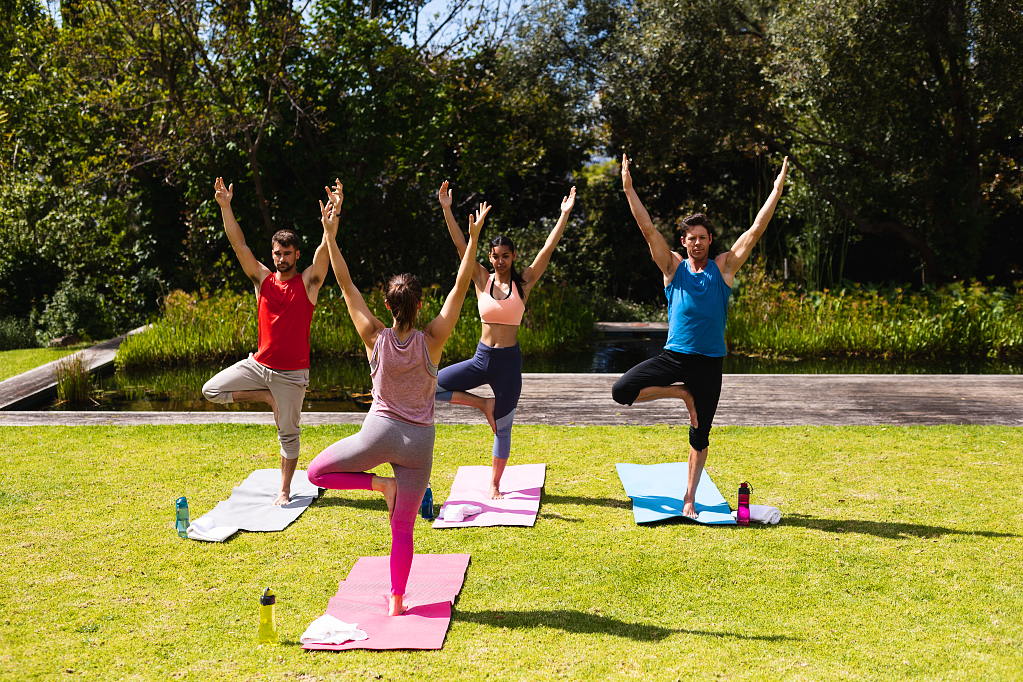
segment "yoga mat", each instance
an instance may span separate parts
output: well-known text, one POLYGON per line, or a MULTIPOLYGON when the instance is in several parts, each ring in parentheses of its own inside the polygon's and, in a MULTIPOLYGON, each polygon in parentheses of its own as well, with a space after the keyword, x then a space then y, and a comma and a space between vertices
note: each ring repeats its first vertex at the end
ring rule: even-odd
POLYGON ((389 556, 359 558, 346 579, 340 583, 337 594, 329 600, 326 613, 348 623, 354 623, 368 635, 368 639, 337 644, 302 644, 303 649, 318 650, 372 649, 441 649, 450 623, 452 604, 462 588, 470 554, 415 554, 404 599, 408 609, 402 616, 387 616, 388 601, 390 593, 389 556))
POLYGON ((193 522, 197 524, 201 520, 212 519, 212 528, 231 527, 249 531, 281 531, 298 518, 319 494, 319 488, 309 482, 305 470, 296 470, 291 485, 291 500, 288 504, 279 506, 272 504, 280 492, 281 474, 279 469, 262 469, 253 471, 239 486, 235 487, 229 499, 220 502, 209 512, 193 522))
POLYGON ((490 466, 460 466, 453 481, 451 491, 433 525, 434 528, 507 525, 512 526, 534 526, 539 508, 541 495, 546 473, 546 463, 507 466, 502 476, 501 490, 504 495, 504 500, 493 500, 489 497, 492 470, 490 466), (443 519, 443 507, 455 504, 471 504, 483 508, 481 513, 458 522, 447 523, 443 519))
MULTIPOLYGON (((683 498, 687 488, 688 462, 675 462, 650 465, 641 465, 621 463, 615 464, 627 495, 633 500, 633 510, 636 523, 646 523, 683 515, 683 498)), ((728 504, 704 468, 696 490, 695 503, 699 523, 715 525, 736 525, 728 504)))

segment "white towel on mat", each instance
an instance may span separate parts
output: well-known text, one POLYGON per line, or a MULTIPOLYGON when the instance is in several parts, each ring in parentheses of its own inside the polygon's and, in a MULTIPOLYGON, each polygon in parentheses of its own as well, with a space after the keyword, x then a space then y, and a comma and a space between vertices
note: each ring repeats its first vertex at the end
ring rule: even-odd
POLYGON ((187 532, 189 539, 213 542, 222 542, 240 529, 236 526, 216 526, 215 522, 211 516, 205 515, 193 521, 188 527, 187 532))
MULTIPOLYGON (((776 507, 765 505, 750 505, 750 520, 766 524, 775 525, 779 523, 781 519, 780 510, 776 507)), ((731 514, 734 519, 737 515, 737 511, 732 511, 731 514)))
POLYGON ((312 622, 300 638, 302 644, 341 644, 349 640, 358 641, 368 639, 367 632, 357 629, 357 623, 348 624, 330 615, 323 615, 312 622))
POLYGON ((482 512, 482 508, 478 506, 466 504, 461 504, 457 505, 448 505, 444 507, 442 517, 445 522, 450 523, 462 522, 465 518, 476 515, 482 512))

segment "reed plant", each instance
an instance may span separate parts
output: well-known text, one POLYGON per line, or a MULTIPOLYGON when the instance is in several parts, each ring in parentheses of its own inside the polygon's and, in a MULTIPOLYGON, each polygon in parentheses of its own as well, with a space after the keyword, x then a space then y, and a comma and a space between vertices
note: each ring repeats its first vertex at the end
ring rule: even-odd
POLYGON ((959 356, 1013 358, 1023 356, 1023 287, 1011 292, 1001 288, 989 288, 979 283, 954 283, 940 288, 928 287, 920 291, 912 291, 900 286, 879 287, 849 284, 838 289, 802 292, 766 278, 761 271, 754 269, 733 296, 727 328, 727 339, 730 350, 744 353, 796 357, 840 355, 861 355, 886 358, 935 358, 959 356))
MULTIPOLYGON (((213 295, 175 292, 166 297, 163 317, 147 331, 129 337, 120 347, 116 359, 118 371, 138 371, 143 369, 207 363, 220 365, 238 359, 255 350, 258 340, 256 301, 254 295, 223 292, 213 295)), ((543 355, 585 342, 592 334, 594 318, 577 289, 549 284, 535 288, 531 293, 519 340, 524 355, 543 355)), ((310 353, 317 358, 356 356, 364 353, 364 347, 354 327, 340 291, 333 287, 320 292, 310 332, 310 353)), ((466 359, 474 354, 481 332, 475 296, 469 295, 464 302, 459 320, 445 349, 444 364, 466 359)), ((447 290, 435 285, 424 290, 424 304, 418 319, 420 327, 439 313, 447 290)), ((384 304, 383 291, 371 290, 363 293, 370 310, 386 324, 391 324, 391 316, 384 304)))
POLYGON ((59 402, 71 405, 79 405, 87 401, 92 390, 92 381, 87 362, 83 360, 82 353, 75 353, 60 360, 55 367, 55 375, 57 383, 57 390, 59 402))

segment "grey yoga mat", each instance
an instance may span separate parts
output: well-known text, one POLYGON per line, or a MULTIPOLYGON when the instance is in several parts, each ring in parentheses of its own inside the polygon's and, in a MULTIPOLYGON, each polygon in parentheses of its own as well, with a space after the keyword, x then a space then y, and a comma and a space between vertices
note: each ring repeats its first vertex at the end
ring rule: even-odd
POLYGON ((291 487, 291 500, 288 504, 279 506, 273 504, 280 490, 281 474, 279 469, 262 469, 253 471, 239 486, 235 487, 229 499, 220 502, 202 518, 211 517, 215 527, 236 527, 241 530, 254 531, 281 531, 298 518, 319 494, 319 488, 309 482, 305 470, 299 470, 295 472, 291 487))

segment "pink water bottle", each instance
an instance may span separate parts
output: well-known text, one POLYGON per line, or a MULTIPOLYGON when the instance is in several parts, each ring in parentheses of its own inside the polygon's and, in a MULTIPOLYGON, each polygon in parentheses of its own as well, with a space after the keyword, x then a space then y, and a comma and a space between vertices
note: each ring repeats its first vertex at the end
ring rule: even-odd
POLYGON ((750 519, 750 511, 749 507, 750 495, 751 490, 749 486, 748 482, 742 482, 738 490, 738 508, 736 516, 736 521, 738 525, 743 526, 749 525, 750 519))

